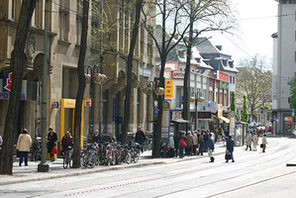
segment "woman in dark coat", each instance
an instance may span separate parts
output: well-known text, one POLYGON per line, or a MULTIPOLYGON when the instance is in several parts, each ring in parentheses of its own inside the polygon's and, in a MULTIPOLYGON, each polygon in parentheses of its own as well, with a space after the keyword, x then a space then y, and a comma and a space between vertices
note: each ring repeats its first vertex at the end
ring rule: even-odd
POLYGON ((48 154, 49 153, 51 157, 51 161, 52 161, 56 160, 54 158, 54 154, 51 153, 53 152, 51 152, 56 144, 57 140, 57 136, 56 132, 54 132, 52 128, 49 128, 49 132, 47 138, 48 142, 47 143, 48 154))

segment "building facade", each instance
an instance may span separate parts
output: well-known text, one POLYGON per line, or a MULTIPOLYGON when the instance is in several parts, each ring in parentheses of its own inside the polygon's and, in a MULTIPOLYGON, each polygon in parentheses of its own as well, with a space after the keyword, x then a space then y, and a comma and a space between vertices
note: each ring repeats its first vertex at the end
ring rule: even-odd
POLYGON ((292 112, 289 104, 289 100, 290 94, 288 82, 296 76, 296 44, 295 46, 296 38, 296 18, 295 20, 296 2, 293 0, 277 0, 278 4, 278 16, 286 16, 284 17, 278 17, 278 32, 272 35, 274 39, 273 72, 273 86, 272 101, 273 117, 275 133, 283 135, 288 135, 291 131, 292 112))
MULTIPOLYGON (((133 12, 124 9, 127 1, 102 1, 92 0, 89 15, 88 44, 85 65, 99 65, 103 61, 101 73, 107 74, 107 81, 101 86, 95 84, 95 107, 94 127, 98 129, 100 124, 103 130, 108 131, 114 138, 120 135, 123 111, 124 92, 126 77, 126 63, 119 56, 107 54, 101 59, 99 55, 103 50, 103 44, 113 42, 114 52, 128 52, 131 28, 133 17, 133 12), (103 8, 113 28, 108 34, 101 35, 96 33, 96 28, 100 28, 100 21, 104 17, 100 14, 103 8), (97 108, 102 103, 102 116, 97 108), (100 92, 103 96, 100 101, 100 92)), ((82 18, 81 0, 58 0, 56 1, 48 1, 49 7, 48 18, 49 62, 49 73, 47 77, 47 126, 57 131, 60 140, 66 130, 73 131, 73 120, 74 114, 73 101, 76 97, 78 82, 76 70, 79 56, 82 18)), ((40 101, 42 85, 42 69, 44 53, 43 45, 44 37, 44 0, 39 0, 36 6, 31 23, 25 51, 26 59, 23 84, 22 99, 20 110, 18 129, 27 128, 33 137, 40 134, 40 101)), ((138 58, 134 63, 133 78, 133 86, 131 106, 131 119, 129 131, 135 133, 137 124, 142 126, 146 130, 152 129, 151 124, 146 124, 152 116, 152 103, 148 96, 144 95, 139 84, 153 78, 154 56, 152 40, 144 30, 140 28, 135 53, 138 58), (151 103, 151 112, 148 107, 151 103)), ((4 44, 0 46, 0 133, 2 135, 4 127, 9 95, 3 88, 5 84, 5 80, 10 73, 9 69, 10 61, 21 4, 20 0, 1 0, 0 5, 0 37, 4 44)), ((83 117, 84 121, 83 129, 85 137, 88 131, 89 109, 89 103, 83 103, 84 107, 83 117)), ((89 86, 87 84, 84 97, 89 99, 89 86)), ((144 9, 152 9, 149 13, 153 13, 153 8, 144 9)))

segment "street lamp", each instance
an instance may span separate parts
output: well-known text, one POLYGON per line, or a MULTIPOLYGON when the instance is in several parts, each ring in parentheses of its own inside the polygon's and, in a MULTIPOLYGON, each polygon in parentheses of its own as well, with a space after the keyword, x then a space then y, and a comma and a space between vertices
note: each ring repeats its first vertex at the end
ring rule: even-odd
POLYGON ((192 92, 194 93, 194 97, 191 97, 190 100, 191 102, 195 102, 195 121, 194 125, 195 127, 195 131, 197 128, 197 106, 199 101, 200 103, 204 101, 205 100, 204 97, 203 98, 201 92, 192 92))
POLYGON ((89 117, 89 128, 88 141, 90 141, 91 134, 93 134, 94 128, 94 103, 95 105, 94 98, 94 94, 95 84, 100 84, 100 103, 99 105, 100 109, 99 116, 100 114, 99 123, 99 129, 101 133, 101 119, 102 115, 101 112, 102 92, 102 85, 107 79, 106 75, 101 73, 102 71, 102 66, 92 65, 86 65, 86 71, 85 75, 86 83, 90 83, 90 89, 89 93, 91 100, 90 112, 89 117))

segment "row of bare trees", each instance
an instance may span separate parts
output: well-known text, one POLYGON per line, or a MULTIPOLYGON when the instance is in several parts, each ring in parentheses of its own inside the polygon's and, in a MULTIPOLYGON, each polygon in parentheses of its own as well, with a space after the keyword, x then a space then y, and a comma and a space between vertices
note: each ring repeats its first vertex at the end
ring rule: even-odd
MULTIPOLYGON (((104 9, 97 9, 92 3, 91 8, 98 11, 99 23, 98 27, 92 27, 92 31, 97 33, 100 44, 98 61, 101 65, 103 60, 104 55, 109 54, 115 55, 125 60, 127 73, 124 112, 124 118, 122 136, 122 143, 127 142, 127 134, 129 119, 129 109, 131 93, 131 81, 132 77, 133 61, 140 59, 134 55, 136 43, 138 36, 138 30, 140 26, 144 27, 153 40, 161 60, 159 77, 160 81, 160 86, 164 88, 164 75, 165 67, 168 55, 175 46, 181 43, 185 45, 187 50, 187 59, 184 82, 184 119, 188 119, 189 111, 189 100, 190 96, 189 81, 192 45, 193 41, 204 32, 217 31, 223 31, 231 28, 233 20, 228 0, 149 0, 145 1, 141 0, 125 0, 119 1, 123 9, 119 15, 123 16, 128 13, 131 17, 131 30, 129 48, 128 52, 115 47, 116 43, 112 43, 112 35, 116 26, 124 18, 117 18, 112 21, 107 15, 111 13, 106 9, 112 9, 114 5, 109 5, 116 2, 102 0, 100 5, 104 9), (150 25, 156 22, 161 25, 160 39, 157 38, 156 31, 156 25, 150 25)), ((12 174, 12 165, 13 141, 16 136, 16 127, 17 117, 20 101, 21 82, 23 77, 24 57, 24 50, 28 32, 29 25, 36 5, 36 0, 27 0, 22 2, 20 18, 18 24, 14 49, 12 53, 11 70, 13 72, 12 89, 9 101, 9 109, 7 113, 3 139, 4 139, 3 148, 0 158, 0 174, 12 174)), ((74 167, 78 168, 80 165, 80 161, 81 109, 85 86, 84 65, 87 46, 87 40, 89 4, 89 0, 82 0, 83 12, 82 25, 81 44, 77 70, 79 84, 76 97, 75 117, 74 136, 75 140, 74 151, 74 167)), ((160 157, 161 133, 162 101, 159 96, 158 101, 159 112, 155 123, 153 137, 153 157, 160 157)))

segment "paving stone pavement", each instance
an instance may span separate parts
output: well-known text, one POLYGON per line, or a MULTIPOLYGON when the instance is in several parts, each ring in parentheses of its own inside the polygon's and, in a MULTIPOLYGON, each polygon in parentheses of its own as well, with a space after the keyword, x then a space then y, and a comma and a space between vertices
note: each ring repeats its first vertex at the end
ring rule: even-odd
MULTIPOLYGON (((13 167, 13 176, 7 175, 0 175, 0 185, 5 185, 26 182, 30 181, 34 181, 57 178, 75 176, 85 174, 123 169, 128 168, 132 168, 162 164, 175 163, 180 162, 186 160, 192 160, 204 158, 208 158, 207 153, 203 156, 188 156, 181 159, 179 158, 151 158, 151 151, 145 151, 141 155, 140 160, 136 163, 116 165, 108 167, 106 166, 98 166, 91 169, 80 168, 76 169, 70 169, 72 168, 65 169, 63 168, 62 159, 60 158, 53 162, 48 161, 49 167, 49 172, 37 172, 37 168, 40 161, 34 162, 36 161, 29 161, 29 166, 19 166, 18 162, 14 162, 13 167)), ((219 142, 215 144, 215 151, 212 155, 220 155, 225 153, 225 145, 219 142)))

